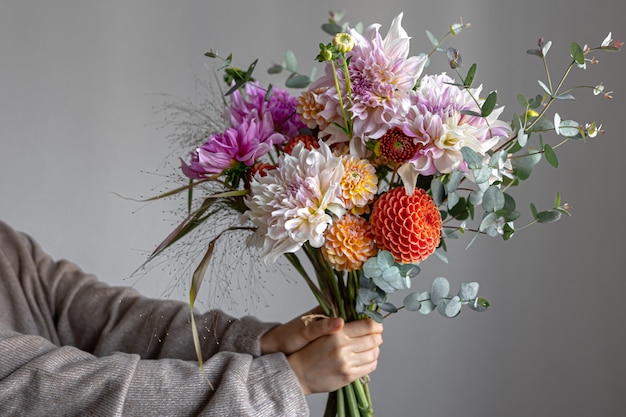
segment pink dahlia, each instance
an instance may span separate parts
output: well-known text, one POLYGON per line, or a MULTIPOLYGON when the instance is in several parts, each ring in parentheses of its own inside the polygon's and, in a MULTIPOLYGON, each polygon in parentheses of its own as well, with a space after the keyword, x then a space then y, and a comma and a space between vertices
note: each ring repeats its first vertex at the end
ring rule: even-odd
POLYGON ((182 162, 181 169, 187 177, 196 179, 203 178, 207 175, 221 173, 225 170, 236 167, 237 163, 241 163, 247 166, 252 166, 258 158, 270 151, 273 145, 282 143, 284 139, 283 135, 274 132, 272 121, 268 118, 261 120, 254 118, 245 119, 235 128, 228 128, 223 134, 212 134, 206 143, 197 148, 192 154, 190 164, 182 162))
POLYGON ((266 100, 267 90, 262 88, 256 83, 246 83, 243 93, 239 90, 235 91, 231 96, 231 104, 224 116, 230 120, 232 126, 235 127, 250 117, 250 115, 255 113, 262 119, 270 118, 273 123, 273 129, 278 132, 290 137, 297 135, 301 128, 305 127, 296 111, 298 105, 297 98, 290 95, 287 91, 273 87, 269 99, 266 100))

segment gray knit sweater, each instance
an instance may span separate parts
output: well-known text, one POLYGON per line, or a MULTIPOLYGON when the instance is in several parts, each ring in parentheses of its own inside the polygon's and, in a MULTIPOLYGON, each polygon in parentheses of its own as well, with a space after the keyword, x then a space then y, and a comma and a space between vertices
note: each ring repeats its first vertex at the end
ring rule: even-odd
POLYGON ((199 369, 192 341, 187 304, 169 300, 153 300, 141 296, 132 289, 110 287, 66 261, 54 261, 29 237, 0 222, 0 416, 187 416, 191 415, 275 417, 282 416, 308 416, 308 407, 296 377, 282 353, 260 355, 259 337, 272 326, 250 317, 235 319, 216 310, 195 316, 203 343, 206 376, 199 369), (215 390, 206 383, 207 376, 215 390))

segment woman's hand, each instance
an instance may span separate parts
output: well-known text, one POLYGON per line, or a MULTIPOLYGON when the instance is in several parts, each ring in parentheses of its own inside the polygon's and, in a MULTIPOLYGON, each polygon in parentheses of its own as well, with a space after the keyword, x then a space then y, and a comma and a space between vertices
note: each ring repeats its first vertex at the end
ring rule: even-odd
POLYGON ((301 349, 288 356, 287 360, 298 378, 305 395, 314 393, 335 391, 357 379, 369 374, 376 369, 379 352, 379 347, 382 343, 382 335, 383 325, 370 319, 365 319, 345 323, 339 331, 318 338, 301 349))
POLYGON ((301 318, 311 314, 322 314, 322 309, 318 307, 295 318, 289 322, 272 328, 261 337, 261 353, 265 354, 277 352, 282 352, 287 355, 299 350, 320 337, 332 334, 342 329, 343 325, 343 320, 339 318, 325 318, 312 321, 306 325, 301 318))

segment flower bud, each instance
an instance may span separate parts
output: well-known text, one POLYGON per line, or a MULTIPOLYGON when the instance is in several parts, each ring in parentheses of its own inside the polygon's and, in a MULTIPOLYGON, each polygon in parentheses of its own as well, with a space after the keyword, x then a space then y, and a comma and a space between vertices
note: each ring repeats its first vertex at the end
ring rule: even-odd
POLYGON ((355 42, 351 35, 347 33, 339 33, 334 36, 332 42, 333 46, 337 49, 337 51, 341 53, 345 53, 349 52, 353 49, 355 42))
POLYGON ((329 43, 328 45, 320 44, 320 51, 316 58, 317 62, 322 62, 331 61, 333 58, 332 46, 329 43))

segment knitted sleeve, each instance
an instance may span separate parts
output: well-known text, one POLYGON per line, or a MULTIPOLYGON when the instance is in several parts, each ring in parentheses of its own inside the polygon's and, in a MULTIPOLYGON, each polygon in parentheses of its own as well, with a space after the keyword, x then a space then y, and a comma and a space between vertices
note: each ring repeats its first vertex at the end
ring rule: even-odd
POLYGON ((14 231, 0 221, 0 415, 156 415, 295 416, 308 415, 308 409, 296 377, 283 354, 260 355, 260 336, 274 325, 262 323, 251 317, 236 319, 216 310, 195 316, 201 336, 205 373, 198 368, 191 336, 188 305, 182 302, 147 299, 131 289, 110 287, 66 261, 53 261, 30 237, 14 231))

